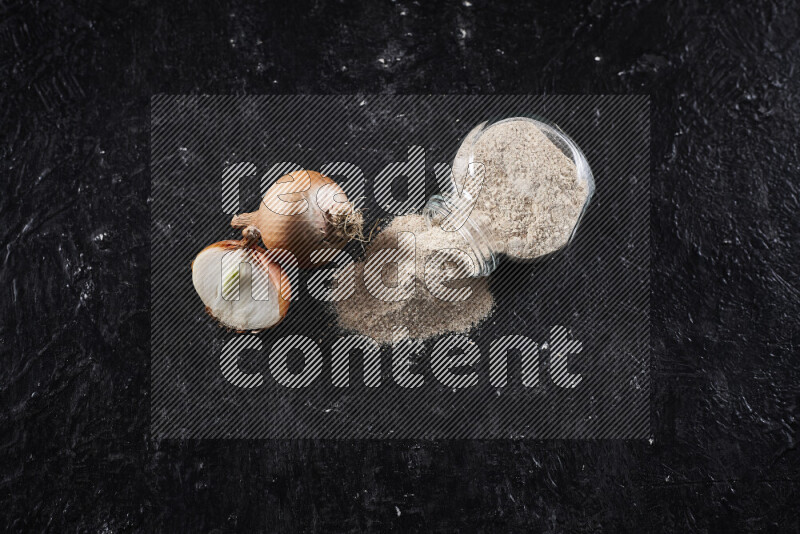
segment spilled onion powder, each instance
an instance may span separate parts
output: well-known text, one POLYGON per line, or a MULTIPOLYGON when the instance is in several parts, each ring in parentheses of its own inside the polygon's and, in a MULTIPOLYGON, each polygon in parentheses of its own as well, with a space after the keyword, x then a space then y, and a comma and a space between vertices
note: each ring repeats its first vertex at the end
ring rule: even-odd
POLYGON ((578 176, 575 163, 538 128, 534 122, 521 119, 509 119, 489 126, 474 142, 463 143, 455 158, 452 172, 458 181, 467 174, 469 162, 484 164, 484 183, 474 206, 475 212, 484 214, 500 252, 516 258, 529 259, 548 254, 567 244, 580 217, 589 194, 589 184, 578 176))
MULTIPOLYGON (((431 293, 425 281, 425 266, 430 255, 444 249, 459 249, 470 255, 472 261, 476 262, 469 246, 459 232, 446 232, 437 227, 428 228, 422 215, 406 215, 395 218, 367 247, 367 259, 378 250, 396 248, 398 231, 414 233, 416 245, 416 270, 413 295, 407 300, 388 302, 377 298, 367 290, 364 280, 365 261, 355 263, 355 293, 349 298, 335 303, 339 324, 343 329, 370 337, 382 344, 391 342, 394 326, 406 326, 410 338, 423 340, 447 333, 466 333, 491 314, 493 301, 486 278, 469 278, 445 283, 446 287, 460 288, 469 287, 472 293, 463 301, 452 302, 438 298, 431 293)), ((388 267, 382 270, 382 282, 388 287, 396 286, 398 277, 396 269, 388 267)))

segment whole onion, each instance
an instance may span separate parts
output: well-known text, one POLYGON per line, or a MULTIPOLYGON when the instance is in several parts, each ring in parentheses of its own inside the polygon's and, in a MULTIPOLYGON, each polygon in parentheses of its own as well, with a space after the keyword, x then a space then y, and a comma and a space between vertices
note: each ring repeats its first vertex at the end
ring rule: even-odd
POLYGON ((348 199, 341 187, 328 177, 314 171, 300 170, 283 176, 267 190, 257 211, 235 215, 231 222, 231 227, 243 229, 243 235, 248 239, 260 238, 268 249, 284 249, 294 254, 300 267, 307 268, 311 266, 310 255, 314 250, 331 248, 340 249, 351 239, 363 239, 363 216, 348 199))

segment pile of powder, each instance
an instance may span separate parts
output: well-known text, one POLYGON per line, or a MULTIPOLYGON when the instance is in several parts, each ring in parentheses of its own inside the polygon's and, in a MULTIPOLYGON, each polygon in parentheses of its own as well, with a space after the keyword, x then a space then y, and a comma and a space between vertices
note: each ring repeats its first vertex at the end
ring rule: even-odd
POLYGON ((495 124, 484 130, 476 140, 468 138, 459 150, 454 161, 453 172, 457 180, 463 180, 470 162, 483 164, 485 172, 483 187, 473 208, 488 217, 490 228, 501 252, 517 258, 534 258, 554 251, 567 244, 587 200, 589 189, 587 182, 579 178, 574 162, 531 121, 510 119, 495 124))
MULTIPOLYGON (((408 328, 410 338, 424 340, 446 333, 465 333, 491 314, 493 301, 486 278, 470 278, 445 282, 447 288, 471 288, 471 295, 465 300, 452 302, 435 297, 429 290, 425 280, 425 266, 429 255, 444 249, 458 249, 468 253, 472 262, 476 260, 465 240, 458 232, 446 232, 438 227, 428 229, 424 217, 417 215, 407 215, 394 218, 368 246, 366 259, 379 250, 397 248, 397 233, 402 232, 414 233, 416 248, 416 269, 413 295, 407 300, 388 302, 377 298, 369 292, 364 282, 364 261, 355 264, 356 283, 355 292, 351 297, 335 304, 340 327, 367 336, 382 344, 391 342, 393 327, 402 326, 408 328)), ((382 270, 382 282, 389 288, 397 285, 398 273, 396 268, 387 267, 382 270)))

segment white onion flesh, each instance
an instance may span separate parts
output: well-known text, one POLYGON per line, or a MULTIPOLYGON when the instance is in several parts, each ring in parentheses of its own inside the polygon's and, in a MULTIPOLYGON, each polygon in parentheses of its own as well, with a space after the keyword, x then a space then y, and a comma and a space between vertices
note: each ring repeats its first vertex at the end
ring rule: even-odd
MULTIPOLYGON (((255 331, 269 328, 279 323, 285 315, 288 308, 288 299, 281 298, 280 284, 288 284, 288 278, 277 263, 268 264, 268 258, 261 249, 243 247, 238 241, 224 241, 210 246, 199 253, 192 265, 192 276, 194 287, 210 314, 224 326, 239 331, 255 331), (233 289, 238 278, 238 297, 233 289)), ((285 289, 282 296, 288 296, 285 289)))

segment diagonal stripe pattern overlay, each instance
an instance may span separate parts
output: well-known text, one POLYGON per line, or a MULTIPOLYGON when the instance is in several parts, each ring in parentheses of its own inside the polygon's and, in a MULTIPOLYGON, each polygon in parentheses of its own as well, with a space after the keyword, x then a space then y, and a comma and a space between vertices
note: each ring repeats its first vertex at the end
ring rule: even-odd
MULTIPOLYGON (((650 436, 650 227, 650 105, 648 96, 526 95, 459 96, 401 95, 349 96, 157 96, 151 100, 151 433, 153 438, 514 439, 642 439, 650 436), (570 246, 556 253, 524 264, 502 258, 489 283, 496 303, 492 315, 471 333, 420 342, 403 338, 404 325, 395 325, 393 344, 382 346, 368 338, 339 329, 325 283, 326 271, 348 259, 363 260, 363 244, 351 241, 341 254, 316 254, 332 264, 315 271, 291 270, 291 304, 281 325, 259 333, 231 333, 206 314, 192 284, 191 261, 212 242, 242 237, 229 225, 233 214, 257 211, 265 191, 282 175, 297 169, 325 170, 364 211, 366 231, 400 213, 419 212, 427 198, 443 189, 442 177, 465 136, 481 121, 521 115, 547 121, 567 133, 584 152, 594 174, 596 191, 570 246)), ((337 291, 351 296, 351 285, 337 291)))

